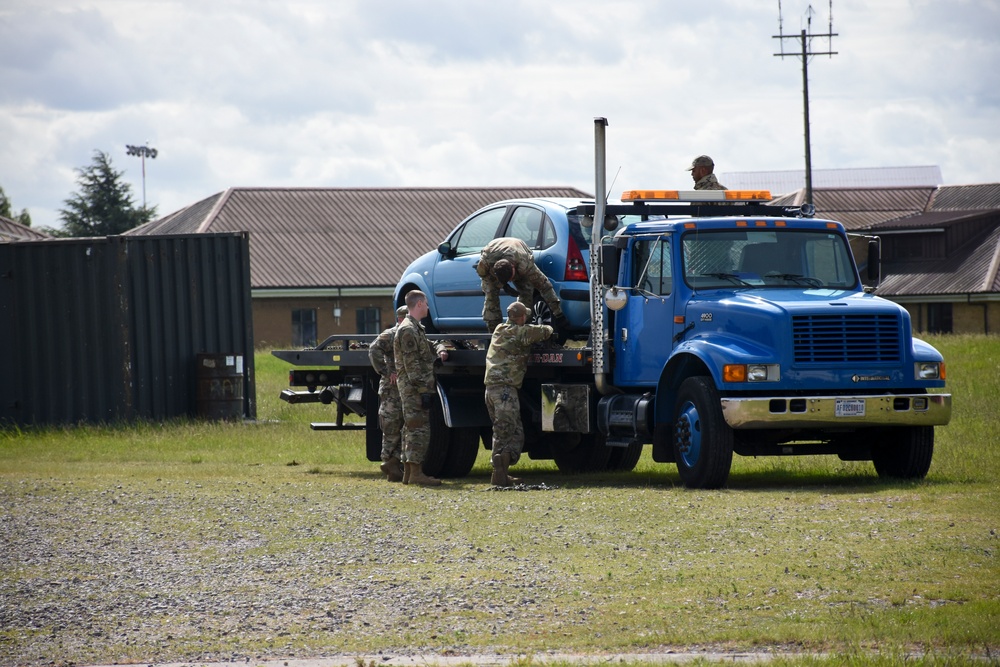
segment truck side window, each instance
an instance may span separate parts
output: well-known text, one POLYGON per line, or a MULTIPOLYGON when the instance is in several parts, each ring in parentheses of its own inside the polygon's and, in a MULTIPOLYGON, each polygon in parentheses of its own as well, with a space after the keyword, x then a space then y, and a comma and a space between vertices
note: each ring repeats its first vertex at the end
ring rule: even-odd
POLYGON ((658 295, 669 295, 672 291, 672 271, 669 239, 657 238, 655 239, 643 239, 637 240, 634 246, 632 270, 632 285, 643 292, 658 295))

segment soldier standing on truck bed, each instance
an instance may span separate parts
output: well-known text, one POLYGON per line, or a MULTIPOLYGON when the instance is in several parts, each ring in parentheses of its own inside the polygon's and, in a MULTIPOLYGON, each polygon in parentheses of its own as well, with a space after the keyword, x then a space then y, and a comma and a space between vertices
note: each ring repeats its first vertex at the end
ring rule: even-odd
POLYGON ((401 482, 403 478, 402 449, 402 437, 403 415, 397 383, 397 375, 394 358, 393 341, 398 325, 406 318, 407 310, 404 305, 396 309, 396 325, 386 329, 375 339, 369 348, 369 359, 373 368, 380 376, 378 393, 379 401, 378 419, 382 434, 381 469, 389 482, 401 482))
POLYGON ((522 239, 502 237, 491 240, 481 251, 481 260, 476 266, 477 273, 481 278, 482 289, 485 295, 483 317, 491 334, 503 320, 500 308, 500 291, 505 288, 509 291, 508 281, 513 281, 519 301, 530 309, 533 304, 533 294, 536 289, 552 311, 554 326, 562 331, 569 325, 562 310, 560 301, 547 277, 535 265, 532 252, 522 239))
POLYGON ((717 178, 714 174, 714 162, 710 156, 702 155, 695 158, 688 170, 692 172, 692 177, 695 183, 694 190, 727 190, 727 188, 718 182, 717 178))
POLYGON ((493 426, 491 462, 493 466, 491 482, 494 486, 509 487, 520 481, 508 475, 509 466, 518 461, 524 444, 524 434, 521 419, 518 392, 526 372, 528 355, 533 344, 548 339, 553 333, 553 328, 547 325, 527 325, 526 321, 530 310, 518 300, 507 308, 509 319, 495 328, 486 360, 485 383, 485 401, 493 426))
POLYGON ((428 310, 426 295, 417 289, 406 293, 405 300, 408 313, 403 322, 398 325, 393 342, 397 379, 403 414, 402 444, 404 467, 402 483, 434 486, 442 484, 439 479, 425 475, 422 468, 430 443, 430 430, 429 415, 436 393, 436 383, 433 369, 436 357, 446 360, 449 353, 441 346, 434 347, 427 338, 420 320, 427 316, 428 310))

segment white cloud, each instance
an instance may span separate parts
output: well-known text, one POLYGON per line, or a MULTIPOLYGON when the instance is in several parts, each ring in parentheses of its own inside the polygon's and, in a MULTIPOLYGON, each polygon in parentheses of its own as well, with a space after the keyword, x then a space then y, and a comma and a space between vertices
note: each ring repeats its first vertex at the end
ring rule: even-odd
MULTIPOLYGON (((164 215, 231 186, 377 186, 568 185, 593 190, 592 117, 608 116, 608 172, 616 187, 685 187, 691 157, 705 152, 716 158, 720 172, 801 168, 803 152, 801 70, 798 58, 776 58, 777 8, 749 0, 722 0, 713 4, 570 0, 490 2, 483 0, 390 0, 255 2, 8 0, 0 12, 0 183, 16 208, 28 208, 37 225, 57 225, 57 210, 76 190, 74 169, 88 165, 94 150, 107 151, 141 198, 141 163, 125 154, 125 145, 149 142, 160 154, 146 163, 147 197, 164 215)), ((939 165, 949 183, 1000 181, 1000 79, 999 6, 969 0, 944 3, 916 0, 874 0, 862 6, 835 2, 833 56, 809 60, 813 167, 818 168, 939 165)), ((807 3, 784 0, 784 33, 797 34, 807 3)), ((812 32, 826 32, 826 6, 818 2, 812 32)))

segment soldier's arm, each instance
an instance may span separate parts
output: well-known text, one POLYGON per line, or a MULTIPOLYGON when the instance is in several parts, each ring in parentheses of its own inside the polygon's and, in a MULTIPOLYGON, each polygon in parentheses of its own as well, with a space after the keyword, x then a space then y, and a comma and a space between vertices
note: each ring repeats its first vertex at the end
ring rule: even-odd
POLYGON ((540 294, 543 299, 549 306, 552 310, 554 314, 561 314, 562 312, 560 300, 556 294, 549 280, 534 263, 531 263, 529 268, 524 272, 524 277, 540 294))
MULTIPOLYGON (((369 349, 369 356, 370 362, 374 370, 381 376, 386 376, 388 369, 388 365, 386 359, 386 351, 385 346, 386 342, 385 333, 384 331, 372 344, 369 349)), ((391 339, 389 343, 391 346, 391 339)))
POLYGON ((524 343, 531 344, 546 340, 552 336, 554 329, 548 325, 526 325, 520 328, 519 333, 524 343))
POLYGON ((484 295, 483 319, 490 328, 491 333, 497 324, 504 321, 500 310, 499 283, 491 276, 482 277, 481 284, 484 295))

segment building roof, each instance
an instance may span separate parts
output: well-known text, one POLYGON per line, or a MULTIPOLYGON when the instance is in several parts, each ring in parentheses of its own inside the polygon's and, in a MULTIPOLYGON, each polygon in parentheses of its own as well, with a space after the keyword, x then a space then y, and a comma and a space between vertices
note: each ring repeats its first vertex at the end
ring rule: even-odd
POLYGON ((149 235, 241 231, 250 232, 251 284, 252 289, 389 287, 395 284, 409 262, 435 247, 469 214, 495 201, 532 197, 590 198, 594 196, 571 187, 471 187, 463 188, 230 188, 127 233, 149 235))
MULTIPOLYGON (((813 197, 817 217, 839 220, 850 231, 864 231, 882 235, 885 243, 890 235, 944 231, 964 225, 959 247, 947 249, 948 256, 944 259, 903 260, 883 263, 884 279, 876 293, 891 298, 1000 293, 998 273, 1000 256, 1000 183, 926 187, 842 188, 814 188, 813 197)), ((804 189, 776 198, 773 203, 791 206, 801 205, 805 200, 804 189)))
MULTIPOLYGON (((813 188, 813 201, 816 208, 816 217, 831 219, 842 222, 848 230, 865 229, 884 221, 915 214, 924 211, 937 188, 933 187, 890 187, 886 188, 813 188)), ((805 202, 805 193, 804 189, 778 197, 772 203, 789 206, 798 206, 805 202)))
MULTIPOLYGON (((814 188, 853 188, 920 187, 936 187, 943 182, 941 171, 938 166, 915 166, 907 167, 852 168, 832 169, 813 169, 812 178, 814 188)), ((765 189, 777 194, 790 193, 805 188, 805 170, 780 170, 776 171, 732 172, 718 174, 719 180, 731 189, 765 189)))
POLYGON ((26 241, 43 240, 51 238, 49 234, 36 230, 21 224, 16 221, 0 215, 0 243, 19 241, 26 241))
POLYGON ((935 261, 921 260, 894 263, 877 290, 877 294, 891 298, 939 295, 1000 295, 1000 276, 997 271, 1000 266, 1000 224, 978 241, 965 244, 951 253, 946 259, 935 261))

